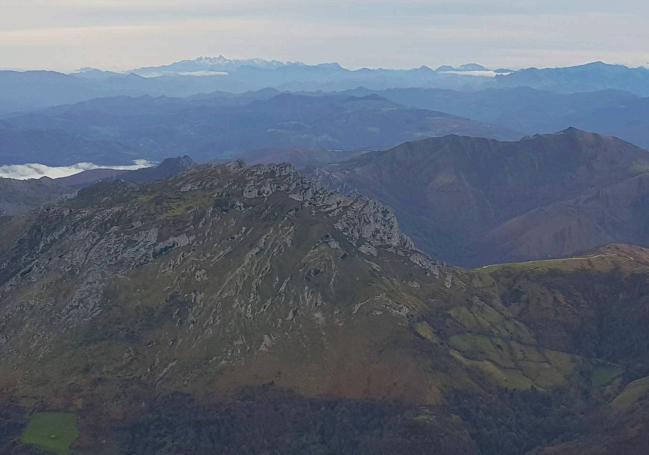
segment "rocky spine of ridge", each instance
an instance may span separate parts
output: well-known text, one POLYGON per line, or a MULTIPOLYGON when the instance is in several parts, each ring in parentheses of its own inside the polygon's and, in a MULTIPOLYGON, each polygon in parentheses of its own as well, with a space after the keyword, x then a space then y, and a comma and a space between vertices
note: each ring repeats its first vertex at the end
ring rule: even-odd
MULTIPOLYGON (((422 336, 412 328, 431 305, 450 306, 464 285, 463 272, 432 261, 412 248, 412 242, 400 232, 393 213, 368 199, 338 195, 310 182, 288 165, 248 167, 236 162, 228 165, 194 167, 178 177, 145 185, 116 181, 103 182, 81 190, 75 198, 31 216, 0 244, 0 348, 9 397, 34 396, 50 407, 75 410, 83 399, 80 411, 91 420, 112 425, 127 415, 138 421, 144 411, 138 403, 152 403, 169 394, 181 393, 216 405, 244 388, 271 385, 306 398, 325 397, 335 400, 383 400, 434 405, 441 401, 440 385, 430 371, 459 368, 426 322, 421 325, 422 336), (105 403, 113 403, 105 414, 105 403)), ((442 427, 454 427, 444 415, 442 427)))
MULTIPOLYGON (((47 282, 54 277, 74 277, 74 287, 60 313, 48 320, 38 342, 42 354, 48 350, 47 338, 56 331, 51 328, 57 326, 66 330, 91 320, 102 312, 101 302, 107 281, 113 277, 125 276, 174 250, 182 248, 211 248, 219 245, 208 245, 211 227, 231 211, 246 212, 247 201, 269 199, 280 194, 296 202, 316 215, 331 219, 334 227, 364 256, 375 257, 380 249, 398 255, 437 278, 446 267, 431 260, 414 248, 412 241, 401 232, 393 212, 379 203, 361 196, 346 196, 330 191, 306 178, 288 164, 247 166, 238 161, 227 165, 194 167, 180 177, 158 183, 163 192, 185 194, 188 204, 192 204, 193 193, 208 207, 198 218, 192 217, 188 224, 168 226, 170 217, 166 214, 143 218, 142 206, 130 203, 133 198, 145 201, 147 197, 141 194, 140 189, 150 187, 127 182, 104 182, 80 191, 78 197, 68 203, 47 208, 35 215, 27 232, 0 261, 0 300, 9 299, 14 291, 32 283, 47 282), (203 200, 208 193, 211 200, 203 200)), ((338 242, 330 235, 322 241, 334 248, 339 248, 338 242)), ((4 319, 11 319, 10 308, 4 319)), ((32 301, 35 310, 39 301, 32 301)))
POLYGON ((247 173, 245 187, 243 191, 243 198, 268 197, 277 192, 286 192, 290 198, 301 202, 332 217, 338 217, 336 227, 358 246, 365 242, 374 247, 381 246, 390 247, 402 253, 414 251, 414 244, 400 229, 394 213, 389 209, 375 201, 359 195, 347 196, 331 191, 298 173, 292 165, 285 164, 252 167, 247 173))

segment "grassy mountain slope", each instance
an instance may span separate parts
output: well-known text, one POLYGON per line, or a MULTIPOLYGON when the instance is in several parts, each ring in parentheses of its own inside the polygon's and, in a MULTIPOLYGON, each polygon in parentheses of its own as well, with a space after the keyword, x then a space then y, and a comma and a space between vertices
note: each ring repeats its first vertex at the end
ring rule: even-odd
POLYGON ((607 416, 609 403, 635 403, 639 393, 633 382, 647 375, 647 338, 642 321, 647 311, 648 253, 636 247, 619 247, 582 259, 503 266, 469 271, 447 267, 420 254, 400 231, 393 213, 369 199, 334 194, 306 180, 287 165, 245 167, 237 164, 197 167, 176 178, 149 184, 106 182, 81 190, 77 197, 24 219, 0 246, 0 388, 3 405, 1 446, 29 450, 16 439, 34 413, 45 411, 74 413, 81 437, 72 444, 72 453, 252 453, 280 448, 286 453, 431 453, 520 453, 540 447, 559 448, 592 440, 595 424, 584 425, 581 416, 607 416))
POLYGON ((612 242, 648 243, 644 202, 647 196, 646 175, 649 163, 649 153, 620 140, 569 129, 557 134, 532 136, 517 142, 501 142, 493 140, 452 136, 408 143, 390 150, 366 154, 348 161, 323 167, 318 170, 318 177, 328 185, 348 191, 359 191, 394 208, 405 230, 421 248, 436 257, 456 263, 472 265, 561 256, 612 242))
POLYGON ((69 189, 62 186, 52 179, 30 180, 26 181, 0 178, 0 216, 11 216, 25 213, 51 202, 74 192, 69 189))

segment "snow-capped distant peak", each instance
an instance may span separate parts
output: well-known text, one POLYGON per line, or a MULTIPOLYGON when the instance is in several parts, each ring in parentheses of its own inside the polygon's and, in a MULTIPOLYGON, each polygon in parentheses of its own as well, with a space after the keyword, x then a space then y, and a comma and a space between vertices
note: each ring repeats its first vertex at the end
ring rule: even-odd
POLYGON ((282 67, 288 65, 300 65, 300 63, 288 62, 283 62, 275 60, 253 59, 229 59, 221 55, 217 56, 202 56, 194 59, 179 61, 168 65, 164 65, 156 67, 149 67, 133 70, 134 73, 144 76, 177 75, 210 75, 216 73, 225 74, 244 67, 249 67, 261 69, 273 69, 282 67))

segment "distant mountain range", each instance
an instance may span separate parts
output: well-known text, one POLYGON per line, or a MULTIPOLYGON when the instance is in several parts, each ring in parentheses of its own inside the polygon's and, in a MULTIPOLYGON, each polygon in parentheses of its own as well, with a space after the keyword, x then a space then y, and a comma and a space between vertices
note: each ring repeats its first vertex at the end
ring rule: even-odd
POLYGON ((364 154, 351 160, 323 167, 315 172, 321 181, 337 190, 360 193, 376 199, 393 208, 405 231, 430 255, 456 264, 471 266, 567 256, 613 242, 626 242, 649 246, 649 152, 617 139, 570 129, 557 134, 531 136, 517 142, 502 142, 486 139, 451 136, 408 143, 387 151, 364 154))
MULTIPOLYGON (((274 70, 282 68, 299 68, 304 69, 311 68, 345 70, 342 66, 336 63, 326 63, 315 65, 309 65, 299 62, 283 62, 275 60, 253 59, 229 59, 221 55, 216 57, 201 57, 190 60, 184 60, 165 65, 132 69, 126 72, 146 77, 157 77, 163 75, 194 75, 198 77, 209 75, 213 73, 227 74, 244 68, 262 70, 274 70)), ((492 70, 479 64, 471 63, 455 67, 448 65, 441 66, 435 71, 440 73, 453 72, 484 72, 492 70)), ((103 71, 91 68, 85 68, 74 74, 84 75, 91 73, 97 73, 103 71)), ((496 70, 500 73, 513 71, 510 70, 496 70)), ((118 74, 113 72, 103 72, 107 74, 118 74)))
POLYGON ((649 98, 636 96, 628 92, 613 90, 608 90, 567 94, 535 89, 527 87, 467 91, 415 88, 374 91, 365 89, 359 89, 343 92, 350 95, 361 96, 376 94, 401 105, 440 111, 496 125, 528 134, 555 132, 572 126, 581 129, 618 137, 645 148, 649 148, 649 98))
MULTIPOLYGON (((329 84, 357 82, 358 86, 373 88, 372 78, 377 75, 389 79, 392 87, 420 87, 412 76, 416 74, 422 87, 445 87, 455 84, 468 86, 473 88, 481 86, 494 88, 517 87, 527 87, 563 93, 572 93, 605 90, 619 90, 649 96, 649 69, 643 67, 631 68, 621 65, 613 65, 597 62, 572 67, 558 68, 529 68, 516 71, 502 68, 493 70, 482 65, 473 63, 457 66, 443 65, 434 70, 424 65, 418 69, 402 70, 367 69, 349 70, 336 63, 309 65, 297 62, 281 62, 258 59, 246 60, 231 60, 219 55, 219 57, 203 57, 162 66, 134 69, 130 73, 148 77, 171 76, 207 76, 216 75, 228 78, 240 76, 244 79, 256 72, 278 73, 287 79, 282 89, 327 89, 327 87, 308 87, 308 84, 319 83, 329 84), (465 76, 483 76, 485 80, 467 80, 465 76), (445 80, 440 75, 460 77, 445 80), (291 86, 291 84, 305 84, 301 87, 291 86), (329 80, 318 80, 325 75, 329 80), (369 83, 363 83, 363 78, 368 78, 369 83), (293 76, 296 80, 287 80, 293 76)), ((271 82, 267 87, 276 87, 271 82)))
MULTIPOLYGON (((229 59, 221 55, 216 57, 201 57, 194 59, 175 62, 171 64, 152 67, 137 68, 127 72, 145 77, 158 77, 163 75, 180 76, 193 76, 226 75, 230 73, 244 68, 260 70, 274 70, 280 68, 292 67, 297 68, 306 68, 310 66, 299 62, 282 62, 275 60, 253 59, 229 59)), ((326 64, 316 66, 323 67, 331 66, 326 64)), ((342 69, 339 65, 335 65, 339 68, 342 69)))
MULTIPOLYGON (((267 70, 272 70, 310 72, 327 72, 354 73, 353 69, 349 70, 336 63, 326 63, 315 65, 309 65, 299 62, 282 62, 274 60, 252 59, 237 60, 229 59, 223 56, 216 57, 202 57, 191 60, 185 60, 166 65, 133 69, 127 72, 145 77, 176 76, 194 76, 198 77, 213 76, 228 76, 242 71, 267 70)), ((492 77, 498 74, 507 74, 514 71, 505 69, 492 70, 482 65, 474 63, 470 63, 455 67, 448 65, 439 66, 434 72, 440 74, 448 74, 471 75, 487 77, 492 77)), ((97 73, 100 70, 86 69, 81 71, 77 74, 93 72, 97 73)), ((432 71, 429 67, 423 66, 419 70, 432 71)), ((366 73, 369 69, 357 70, 366 73)), ((408 70, 397 70, 405 74, 408 70)), ((386 71, 379 69, 374 69, 373 71, 386 71)))
POLYGON ((127 73, 120 73, 87 68, 71 75, 47 71, 30 71, 26 72, 0 71, 0 114, 78 102, 98 97, 117 96, 186 96, 217 91, 245 92, 268 88, 293 91, 338 91, 365 87, 372 90, 392 88, 444 88, 464 91, 489 88, 528 87, 565 93, 605 90, 622 90, 642 96, 649 96, 649 69, 597 63, 565 68, 527 69, 516 71, 505 69, 491 70, 475 63, 457 67, 443 66, 435 70, 425 66, 414 69, 397 70, 391 69, 367 69, 349 70, 335 63, 315 65, 258 60, 230 60, 223 57, 210 58, 205 57, 161 66, 135 69, 127 73))
MULTIPOLYGON (((382 149, 410 140, 453 134, 509 139, 521 136, 510 130, 440 112, 402 106, 376 95, 358 97, 346 95, 302 95, 265 90, 241 95, 221 94, 183 98, 124 97, 94 100, 6 118, 6 133, 8 137, 27 135, 33 143, 29 153, 42 153, 41 159, 29 158, 38 162, 55 161, 59 164, 70 164, 70 157, 55 149, 47 137, 63 134, 106 145, 95 149, 83 147, 84 161, 96 162, 95 152, 105 159, 103 153, 108 144, 124 153, 112 153, 113 163, 128 153, 128 163, 137 157, 157 161, 167 157, 187 154, 200 161, 231 159, 246 156, 253 152, 268 150, 342 150, 346 151, 382 149), (23 130, 40 130, 38 134, 22 133, 23 130), (45 142, 40 148, 36 144, 40 136, 45 142)), ((22 149, 8 146, 0 148, 0 164, 23 159, 22 149)), ((78 149, 71 145, 68 155, 78 149)))
POLYGON ((121 97, 98 99, 33 112, 26 115, 5 116, 5 122, 0 121, 0 164, 34 162, 49 164, 67 164, 82 161, 111 164, 126 163, 147 155, 156 160, 181 153, 211 158, 240 156, 255 162, 255 155, 278 156, 289 150, 311 156, 302 163, 322 163, 325 154, 337 150, 384 148, 425 135, 437 136, 450 133, 510 139, 516 139, 526 134, 549 133, 572 127, 618 137, 642 147, 649 148, 649 99, 613 90, 571 94, 563 94, 526 88, 490 89, 475 91, 411 88, 380 90, 358 89, 330 94, 318 93, 288 94, 272 89, 236 94, 221 92, 184 98, 156 97, 121 97), (345 99, 366 99, 365 103, 357 102, 353 122, 332 133, 327 130, 346 120, 343 114, 337 119, 327 116, 335 104, 340 113, 350 109, 351 103, 341 103, 345 99), (292 97, 293 102, 283 104, 273 99, 281 95, 285 99, 292 97), (407 125, 400 127, 398 118, 409 119, 407 125), (344 130, 355 127, 357 131, 350 136, 344 130), (245 128, 246 136, 236 138, 245 128), (319 158, 313 150, 323 151, 319 158))
POLYGON ((518 71, 498 78, 498 86, 503 87, 527 87, 564 93, 574 93, 605 90, 620 90, 643 96, 649 96, 649 68, 644 67, 630 68, 623 65, 613 65, 600 62, 595 62, 579 66, 560 68, 531 68, 518 71))
POLYGON ((0 122, 0 165, 9 164, 38 163, 48 165, 64 165, 91 161, 97 164, 112 164, 129 163, 139 158, 136 150, 114 141, 87 139, 72 131, 66 132, 59 129, 41 129, 17 128, 5 122, 0 122))

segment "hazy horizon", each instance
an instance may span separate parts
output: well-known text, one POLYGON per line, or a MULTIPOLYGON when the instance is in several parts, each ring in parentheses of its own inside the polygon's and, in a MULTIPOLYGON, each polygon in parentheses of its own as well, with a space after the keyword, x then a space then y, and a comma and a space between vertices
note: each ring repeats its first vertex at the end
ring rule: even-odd
POLYGON ((620 65, 632 68, 649 68, 649 63, 639 65, 599 59, 569 63, 562 65, 529 65, 525 66, 503 65, 486 65, 476 60, 469 60, 453 64, 445 63, 428 64, 424 63, 410 66, 391 67, 385 66, 361 66, 351 67, 336 61, 316 61, 308 62, 300 60, 283 60, 264 56, 242 57, 218 54, 210 55, 190 56, 167 61, 161 61, 153 64, 141 65, 125 68, 120 68, 101 66, 79 66, 68 68, 24 67, 9 67, 0 65, 0 71, 16 71, 20 72, 35 71, 52 71, 70 74, 90 69, 123 73, 142 68, 163 66, 183 61, 190 61, 202 58, 212 58, 223 57, 229 60, 253 60, 276 61, 286 65, 292 63, 309 65, 330 64, 340 64, 343 68, 354 71, 364 69, 410 70, 426 66, 434 70, 442 66, 450 65, 456 67, 467 64, 477 64, 482 65, 491 70, 507 68, 515 71, 530 68, 558 68, 580 66, 595 63, 602 63, 610 65, 620 65))
POLYGON ((316 3, 293 0, 210 1, 206 0, 97 0, 92 2, 77 0, 5 0, 0 25, 0 55, 4 69, 46 69, 69 72, 85 67, 122 71, 143 66, 154 66, 197 57, 224 55, 230 58, 261 58, 308 63, 336 62, 350 69, 365 67, 407 68, 476 62, 489 67, 546 67, 569 66, 598 61, 635 66, 649 65, 649 53, 643 48, 649 37, 645 19, 649 13, 649 3, 636 0, 622 0, 618 2, 573 0, 559 4, 529 0, 406 0, 396 4, 382 0, 327 0, 316 3))

